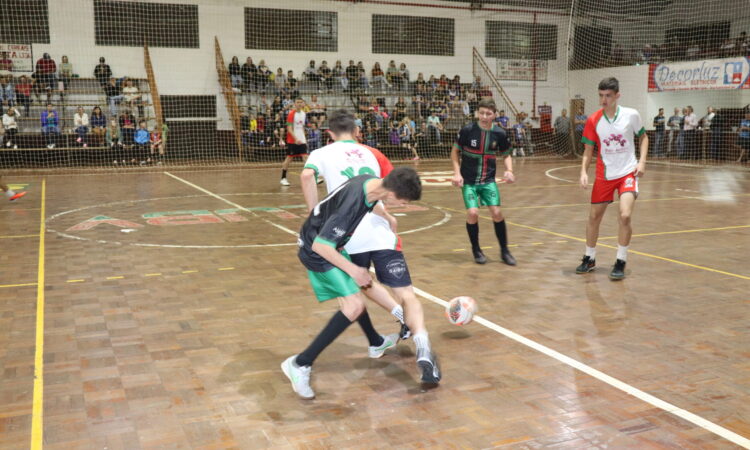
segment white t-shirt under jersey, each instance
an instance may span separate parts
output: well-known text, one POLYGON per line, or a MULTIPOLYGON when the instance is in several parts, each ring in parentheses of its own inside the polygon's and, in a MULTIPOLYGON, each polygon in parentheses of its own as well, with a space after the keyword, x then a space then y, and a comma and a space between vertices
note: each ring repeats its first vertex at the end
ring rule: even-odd
MULTIPOLYGON (((328 193, 355 176, 365 174, 371 174, 379 177, 383 176, 379 160, 370 148, 354 141, 339 141, 313 151, 310 155, 304 167, 315 170, 317 174, 324 177, 328 193)), ((397 249, 399 245, 397 236, 391 229, 387 220, 373 213, 367 213, 344 248, 350 254, 356 254, 371 251, 391 249, 397 249)))

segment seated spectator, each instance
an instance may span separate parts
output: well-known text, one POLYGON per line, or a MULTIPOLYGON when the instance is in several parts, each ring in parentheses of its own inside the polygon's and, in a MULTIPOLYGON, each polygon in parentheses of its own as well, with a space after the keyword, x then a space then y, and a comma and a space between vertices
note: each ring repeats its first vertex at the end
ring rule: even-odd
POLYGON ((123 155, 121 154, 122 148, 122 144, 120 130, 117 121, 113 118, 109 121, 109 125, 107 127, 105 137, 107 146, 115 152, 114 164, 117 165, 119 160, 121 163, 126 164, 123 155))
POLYGON ((230 77, 230 81, 232 88, 239 89, 242 87, 242 80, 243 82, 242 74, 242 70, 238 60, 238 56, 233 56, 231 61, 228 67, 228 72, 230 77))
POLYGON ((448 89, 448 96, 452 95, 458 97, 462 97, 462 92, 463 92, 461 84, 460 75, 455 75, 453 79, 449 80, 448 89))
POLYGON ((426 82, 424 78, 423 72, 419 72, 417 78, 414 83, 415 91, 416 92, 418 92, 420 87, 425 88, 426 88, 426 82))
POLYGON ((295 78, 292 70, 288 70, 286 78, 286 84, 285 88, 286 92, 290 94, 291 96, 295 98, 299 96, 298 83, 297 79, 295 78))
POLYGON ((258 74, 258 68, 253 62, 252 57, 247 57, 245 63, 241 66, 242 89, 247 92, 252 90, 257 91, 260 82, 258 74))
POLYGON ((384 73, 381 68, 378 62, 375 62, 371 71, 371 83, 374 88, 376 84, 380 87, 381 91, 385 91, 386 86, 390 87, 390 84, 386 80, 384 73))
POLYGON ((256 90, 259 91, 265 92, 269 83, 270 77, 272 73, 263 59, 259 63, 257 68, 258 70, 256 78, 256 90))
POLYGON ((31 104, 31 91, 32 87, 31 80, 25 75, 21 75, 16 84, 16 101, 19 105, 23 105, 24 111, 24 115, 29 115, 29 107, 31 104))
POLYGON ((3 115, 2 120, 2 125, 5 130, 4 140, 5 146, 8 148, 19 149, 15 137, 18 131, 17 119, 21 116, 14 106, 9 106, 3 115))
POLYGON ((249 115, 246 109, 243 109, 240 119, 240 124, 242 144, 245 146, 248 146, 256 144, 257 132, 257 121, 255 117, 249 115))
POLYGON ((473 81, 470 87, 471 90, 479 95, 478 93, 483 89, 483 84, 481 78, 481 76, 477 75, 473 81))
POLYGON ((130 109, 124 108, 122 113, 119 118, 119 123, 121 139, 122 144, 125 149, 129 149, 133 146, 134 142, 134 137, 136 125, 135 117, 131 114, 130 109))
POLYGON ((66 55, 63 55, 61 61, 59 68, 58 78, 61 84, 57 87, 60 92, 61 99, 62 99, 65 91, 67 91, 70 81, 73 76, 73 68, 66 55))
POLYGON ((274 116, 282 111, 284 108, 280 95, 276 95, 270 107, 270 110, 271 116, 274 116))
POLYGON ((327 61, 323 60, 319 68, 318 69, 318 73, 320 77, 321 81, 326 87, 327 92, 331 93, 333 89, 333 72, 330 67, 328 67, 327 61))
POLYGON ((315 122, 311 122, 310 125, 307 140, 307 145, 310 152, 322 147, 322 133, 321 131, 315 122))
POLYGON ((426 115, 426 105, 424 99, 421 95, 417 95, 412 97, 412 101, 411 108, 409 114, 414 117, 418 119, 423 119, 426 115))
POLYGON ((321 90, 321 86, 320 81, 321 79, 317 69, 316 69, 314 60, 310 60, 309 64, 303 72, 303 76, 305 80, 314 83, 316 89, 319 91, 321 90))
POLYGON ((428 137, 434 136, 434 140, 437 144, 441 144, 441 133, 443 130, 443 126, 439 117, 437 115, 435 110, 431 110, 427 120, 428 140, 433 141, 428 137))
POLYGON ((112 76, 112 72, 110 67, 105 61, 105 57, 99 57, 99 64, 95 67, 94 72, 94 76, 102 87, 103 88, 108 84, 109 80, 112 76))
POLYGON ((348 88, 348 78, 346 77, 346 73, 342 66, 341 60, 337 60, 333 69, 332 70, 333 78, 340 83, 342 89, 345 90, 348 88))
POLYGON ((406 110, 407 106, 404 97, 398 97, 397 101, 394 105, 392 115, 393 119, 397 121, 401 121, 406 115, 406 110))
POLYGON ((388 67, 386 71, 386 77, 390 86, 394 86, 399 90, 401 86, 401 77, 397 68, 394 60, 391 60, 388 67))
POLYGON ((134 149, 132 162, 139 161, 141 166, 151 162, 150 153, 150 135, 145 119, 138 122, 138 128, 134 134, 134 149))
POLYGON ((78 137, 76 140, 77 143, 82 145, 85 149, 88 146, 86 139, 86 135, 88 134, 89 128, 90 123, 88 114, 85 113, 83 107, 79 106, 76 113, 74 115, 74 131, 77 133, 78 137))
POLYGON ((96 145, 103 145, 104 139, 106 132, 107 121, 106 116, 104 116, 100 107, 99 106, 95 106, 92 111, 90 118, 91 129, 93 133, 97 140, 96 145))
POLYGON ((360 87, 366 91, 370 88, 369 87, 368 79, 366 76, 366 71, 362 62, 363 61, 359 61, 357 65, 360 87))
POLYGON ((326 117, 326 107, 323 102, 318 100, 318 95, 313 94, 310 101, 309 105, 310 111, 307 115, 309 122, 317 125, 317 129, 321 127, 326 117))
POLYGON ((7 75, 11 75, 13 68, 13 61, 9 57, 8 52, 0 52, 0 76, 7 75))
POLYGON ((107 101, 109 105, 110 115, 112 117, 116 117, 118 112, 118 106, 124 97, 121 93, 121 88, 116 79, 111 76, 109 83, 104 88, 107 101))
POLYGON ((16 93, 15 89, 13 85, 10 81, 9 77, 4 76, 0 78, 0 115, 2 115, 5 108, 9 107, 14 105, 16 100, 16 93))
POLYGON ((407 68, 405 63, 401 63, 399 69, 399 76, 401 80, 401 84, 400 89, 404 91, 409 91, 410 74, 407 68))
POLYGON ((353 60, 350 60, 345 72, 347 82, 345 87, 353 91, 359 90, 360 87, 359 82, 359 68, 355 65, 353 60))
POLYGON ((157 161, 156 165, 162 165, 162 160, 164 156, 165 149, 166 129, 166 124, 163 124, 163 130, 159 131, 156 127, 151 133, 150 138, 150 153, 152 161, 155 159, 157 161))
POLYGON ((139 92, 138 88, 131 79, 125 79, 125 86, 122 90, 123 98, 129 108, 137 107, 139 112, 139 116, 143 117, 144 113, 142 96, 139 92))
POLYGON ((293 105, 294 101, 295 100, 291 98, 291 94, 287 93, 282 100, 282 111, 286 111, 290 110, 293 105))
POLYGON ((283 94, 287 93, 287 77, 283 74, 283 69, 279 67, 276 72, 273 76, 273 82, 276 92, 283 95, 283 94))
POLYGON ((47 94, 47 101, 50 101, 51 94, 55 87, 54 85, 55 81, 55 74, 57 71, 57 67, 55 61, 50 57, 49 53, 44 53, 42 58, 40 58, 36 63, 35 70, 35 74, 36 83, 40 89, 44 89, 47 94))
POLYGON ((51 103, 48 103, 45 111, 41 111, 41 130, 46 139, 48 149, 53 149, 56 145, 56 137, 60 135, 59 120, 58 114, 51 103))

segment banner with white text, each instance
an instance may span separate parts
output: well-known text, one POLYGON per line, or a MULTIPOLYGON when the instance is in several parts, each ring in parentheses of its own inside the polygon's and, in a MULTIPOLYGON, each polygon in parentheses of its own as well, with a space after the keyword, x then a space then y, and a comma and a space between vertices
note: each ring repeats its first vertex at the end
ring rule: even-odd
POLYGON ((33 61, 32 44, 22 44, 0 43, 0 56, 3 52, 7 53, 7 58, 12 61, 12 72, 33 72, 33 61))
POLYGON ((649 69, 648 92, 691 90, 714 90, 737 89, 750 89, 750 59, 743 57, 721 59, 651 64, 649 69))

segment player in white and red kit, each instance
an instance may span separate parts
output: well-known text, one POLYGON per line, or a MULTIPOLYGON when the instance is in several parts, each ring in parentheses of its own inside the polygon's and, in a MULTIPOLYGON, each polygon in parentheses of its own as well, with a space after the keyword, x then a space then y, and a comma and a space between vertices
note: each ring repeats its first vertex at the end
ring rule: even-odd
POLYGON ((638 194, 638 178, 644 175, 648 148, 648 139, 639 114, 635 109, 618 106, 617 102, 620 96, 618 79, 611 77, 601 81, 598 85, 600 110, 589 116, 586 122, 582 139, 585 148, 582 163, 580 178, 580 185, 586 190, 588 183, 587 170, 591 162, 593 151, 597 148, 596 176, 592 191, 590 212, 586 230, 586 250, 581 264, 575 271, 580 274, 591 272, 595 267, 595 256, 600 224, 607 207, 614 199, 614 190, 618 191, 619 203, 618 251, 615 264, 609 276, 615 281, 625 277, 624 271, 627 259, 627 252, 632 233, 631 220, 634 204, 638 194), (640 160, 636 160, 636 137, 640 151, 640 160))
POLYGON ((285 186, 291 185, 287 179, 287 171, 290 163, 294 157, 300 157, 304 160, 306 160, 308 153, 305 130, 306 120, 306 114, 304 111, 305 101, 301 98, 297 98, 294 103, 294 107, 288 114, 286 120, 286 157, 282 164, 282 171, 280 183, 285 186))

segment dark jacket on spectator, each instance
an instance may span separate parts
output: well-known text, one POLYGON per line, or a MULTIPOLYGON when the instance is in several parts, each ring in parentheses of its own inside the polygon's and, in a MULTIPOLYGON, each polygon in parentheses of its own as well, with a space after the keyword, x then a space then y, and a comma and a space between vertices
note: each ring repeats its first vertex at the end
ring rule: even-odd
POLYGON ((104 63, 99 63, 95 68, 94 72, 94 76, 103 86, 107 83, 109 79, 112 75, 111 69, 109 65, 104 63))
POLYGON ((102 127, 103 128, 107 126, 106 116, 103 114, 98 115, 92 114, 90 117, 90 124, 92 128, 102 127))

